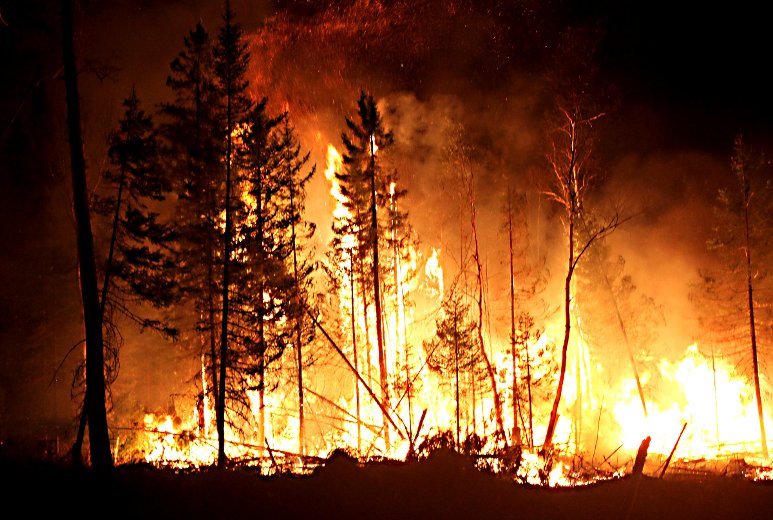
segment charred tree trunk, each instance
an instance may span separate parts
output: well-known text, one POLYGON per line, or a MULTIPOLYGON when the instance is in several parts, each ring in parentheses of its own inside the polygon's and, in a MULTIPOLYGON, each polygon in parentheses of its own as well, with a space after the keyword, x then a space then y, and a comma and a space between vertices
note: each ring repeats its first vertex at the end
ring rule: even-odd
POLYGON ((569 238, 568 257, 568 265, 564 288, 564 306, 565 332, 562 346, 561 365, 558 385, 551 411, 545 439, 543 446, 543 451, 549 450, 551 445, 558 419, 558 409, 561 399, 567 364, 567 354, 570 336, 571 326, 571 313, 570 309, 571 297, 571 282, 575 264, 574 249, 574 210, 571 209, 568 216, 569 220, 568 233, 569 238))
MULTIPOLYGON (((297 318, 296 329, 296 349, 297 361, 298 395, 299 431, 298 438, 299 448, 299 453, 302 457, 305 452, 305 427, 304 404, 303 377, 303 350, 302 337, 303 313, 300 313, 297 318)), ((301 304, 300 300, 303 296, 301 290, 298 270, 297 247, 297 238, 294 217, 291 220, 291 232, 296 305, 300 308, 301 304)), ((290 186, 290 200, 291 214, 296 215, 295 200, 295 182, 293 179, 291 170, 288 174, 290 186)), ((287 121, 285 119, 285 132, 288 132, 287 121)), ((288 170, 290 163, 288 160, 288 170)))
MULTIPOLYGON (((65 79, 68 133, 72 175, 73 209, 76 225, 79 271, 83 316, 86 335, 86 391, 84 404, 89 430, 91 465, 98 470, 112 469, 113 462, 108 431, 106 412, 103 341, 94 252, 93 237, 91 225, 81 127, 76 59, 74 45, 73 0, 62 0, 62 45, 65 79)), ((72 455, 75 464, 81 461, 81 452, 72 455)))
POLYGON ((222 467, 226 465, 225 444, 226 372, 228 360, 229 299, 229 292, 230 276, 229 269, 231 250, 232 221, 231 202, 231 168, 232 146, 232 101, 229 83, 226 90, 226 150, 225 165, 226 169, 225 202, 225 220, 223 255, 222 295, 222 322, 220 350, 218 404, 217 402, 216 418, 218 437, 218 466, 222 467))
POLYGON ((767 460, 769 452, 768 451, 760 386, 758 360, 756 330, 753 294, 753 281, 751 251, 750 236, 749 213, 750 189, 745 174, 742 180, 744 184, 744 213, 745 235, 745 252, 747 283, 748 309, 750 329, 750 340, 751 344, 755 392, 759 422, 761 441, 761 446, 763 455, 767 460))
POLYGON ((648 451, 649 446, 651 441, 651 437, 647 436, 641 443, 636 455, 635 462, 632 469, 632 476, 638 476, 642 475, 648 451))
MULTIPOLYGON (((374 291, 375 316, 379 359, 379 370, 382 402, 387 411, 390 407, 386 355, 384 346, 380 286, 379 243, 376 192, 376 183, 375 144, 374 139, 371 135, 370 144, 370 180, 371 202, 370 206, 371 228, 371 241, 373 261, 372 272, 374 291)), ((390 449, 390 445, 388 419, 385 415, 383 419, 385 445, 388 452, 390 449)))
MULTIPOLYGON (((459 352, 459 343, 458 338, 455 338, 454 345, 454 363, 455 385, 456 421, 456 445, 458 450, 460 446, 460 412, 459 389, 459 358, 458 360, 459 352)), ((455 316, 454 330, 458 330, 458 324, 455 316)))

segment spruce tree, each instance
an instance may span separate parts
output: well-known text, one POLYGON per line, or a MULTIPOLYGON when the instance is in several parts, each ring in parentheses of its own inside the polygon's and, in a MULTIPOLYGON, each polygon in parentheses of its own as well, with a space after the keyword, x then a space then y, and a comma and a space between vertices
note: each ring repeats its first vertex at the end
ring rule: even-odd
POLYGON ((144 304, 156 309, 166 309, 177 300, 178 292, 175 276, 176 254, 175 248, 177 235, 171 224, 161 218, 161 205, 172 191, 171 182, 159 163, 159 150, 157 133, 151 116, 145 113, 134 90, 124 102, 125 112, 116 130, 110 134, 108 153, 111 167, 104 172, 102 191, 109 194, 100 199, 99 210, 110 222, 110 236, 107 258, 104 266, 101 308, 104 320, 105 308, 111 307, 143 328, 152 328, 171 338, 176 337, 178 331, 167 321, 148 314, 137 308, 137 304, 144 304))
POLYGON ((223 151, 218 122, 223 107, 216 90, 211 42, 207 30, 199 22, 184 39, 184 48, 170 64, 170 73, 166 83, 174 95, 174 100, 161 106, 161 130, 164 165, 173 181, 178 200, 175 211, 176 226, 179 236, 178 277, 183 298, 183 314, 191 317, 192 326, 186 326, 182 332, 194 331, 200 338, 200 356, 205 366, 206 377, 202 382, 202 400, 218 401, 218 357, 219 294, 222 254, 222 232, 218 224, 222 195, 221 159, 223 151))
POLYGON ((477 378, 481 362, 477 342, 477 326, 470 316, 469 306, 464 303, 462 292, 458 286, 454 285, 445 297, 442 304, 441 316, 436 320, 436 331, 434 337, 424 342, 424 349, 426 354, 428 367, 434 372, 442 376, 453 375, 453 382, 455 401, 455 413, 456 419, 455 426, 457 447, 461 446, 460 431, 460 379, 477 378))
POLYGON ((233 210, 232 205, 233 191, 232 163, 234 156, 234 131, 241 120, 248 112, 252 104, 247 92, 248 84, 246 73, 250 57, 241 27, 235 20, 235 14, 231 8, 230 1, 226 0, 222 17, 223 23, 219 31, 217 44, 213 47, 214 65, 217 93, 221 97, 225 109, 214 134, 226 142, 223 158, 225 184, 224 191, 224 222, 222 258, 221 305, 221 333, 220 337, 218 385, 218 400, 216 404, 216 423, 218 435, 218 466, 223 467, 226 462, 225 448, 226 378, 229 361, 229 311, 231 282, 229 266, 233 249, 233 210))

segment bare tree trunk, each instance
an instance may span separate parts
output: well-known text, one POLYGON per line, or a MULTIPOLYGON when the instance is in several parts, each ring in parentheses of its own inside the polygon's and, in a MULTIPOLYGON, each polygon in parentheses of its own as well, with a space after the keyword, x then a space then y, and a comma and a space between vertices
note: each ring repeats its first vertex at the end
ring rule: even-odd
MULTIPOLYGON (((455 392, 456 414, 456 445, 458 451, 460 444, 460 413, 459 390, 459 377, 458 342, 458 338, 455 338, 454 347, 454 360, 455 364, 454 368, 455 378, 455 392)), ((458 324, 455 316, 454 330, 458 330, 458 324)))
POLYGON ((565 332, 562 347, 561 365, 558 386, 552 407, 545 439, 542 447, 545 452, 550 448, 558 419, 558 409, 561 399, 567 364, 567 354, 570 336, 571 326, 571 314, 570 310, 571 296, 571 282, 575 264, 574 251, 574 210, 569 210, 569 227, 568 231, 569 241, 568 266, 564 289, 564 306, 565 332))
MULTIPOLYGON (((380 286, 379 245, 376 193, 375 148, 374 139, 371 135, 370 144, 370 179, 371 201, 370 209, 371 217, 371 237, 373 261, 372 271, 374 290, 375 315, 379 361, 380 382, 382 397, 382 402, 386 409, 390 409, 386 354, 384 346, 380 286)), ((390 452, 390 444, 388 418, 383 416, 384 436, 386 451, 390 452)))
MULTIPOLYGON (((303 312, 297 317, 296 330, 296 343, 297 365, 298 389, 299 435, 298 433, 299 453, 302 457, 305 452, 305 429, 304 406, 303 377, 303 352, 302 338, 303 312)), ((296 304, 300 310, 300 300, 302 297, 298 271, 297 248, 297 238, 295 226, 295 217, 296 212, 295 203, 295 182, 292 176, 292 171, 288 171, 289 180, 290 186, 290 202, 292 218, 291 219, 291 232, 293 256, 294 279, 296 288, 295 294, 296 304)), ((285 132, 289 135, 288 123, 285 118, 285 132)), ((288 170, 290 169, 290 163, 288 157, 288 170)))
POLYGON ((209 368, 211 375, 213 401, 218 405, 219 401, 218 368, 218 357, 215 324, 215 297, 214 266, 215 260, 214 249, 211 238, 207 240, 208 246, 207 285, 208 322, 210 350, 210 364, 209 368))
MULTIPOLYGON (((745 228, 745 247, 748 301, 748 308, 750 328, 750 339, 751 343, 755 392, 759 422, 761 441, 761 445, 763 456, 767 459, 769 455, 765 430, 763 407, 760 388, 756 333, 753 294, 752 269, 751 251, 750 247, 749 204, 749 198, 748 188, 744 186, 745 195, 744 206, 745 228)), ((744 176, 744 183, 746 186, 746 180, 744 176)))
POLYGON ((532 382, 531 380, 530 363, 530 356, 528 342, 524 345, 526 357, 527 381, 527 386, 529 406, 529 442, 531 447, 535 446, 534 445, 533 418, 532 382))
MULTIPOLYGON (((635 379, 643 411, 645 418, 648 414, 643 389, 641 382, 632 348, 628 336, 624 321, 613 288, 602 260, 597 253, 595 257, 597 264, 605 283, 605 285, 612 299, 617 320, 618 325, 622 334, 626 348, 627 353, 635 379)), ((581 216, 583 225, 587 232, 587 225, 583 216, 581 216)))
POLYGON ((232 98, 229 85, 226 94, 227 111, 226 109, 227 122, 226 155, 225 159, 226 173, 225 198, 225 214, 224 245, 222 287, 222 322, 220 350, 219 381, 218 401, 216 413, 216 418, 218 437, 218 457, 217 466, 222 467, 226 465, 225 445, 226 371, 228 359, 229 298, 229 292, 230 276, 229 269, 231 250, 232 220, 231 203, 231 167, 232 145, 232 98))
MULTIPOLYGON (((84 407, 87 415, 91 461, 96 470, 107 470, 113 467, 106 413, 103 338, 98 293, 92 229, 91 225, 81 127, 76 59, 74 46, 73 7, 71 0, 62 0, 62 42, 66 95, 68 134, 70 146, 73 201, 73 210, 75 214, 81 296, 86 339, 86 390, 84 407)), ((73 459, 74 463, 81 462, 80 451, 73 459)))
POLYGON ((259 361, 259 365, 258 398, 258 422, 257 443, 262 454, 267 447, 266 436, 266 425, 265 402, 265 368, 262 361, 259 361))

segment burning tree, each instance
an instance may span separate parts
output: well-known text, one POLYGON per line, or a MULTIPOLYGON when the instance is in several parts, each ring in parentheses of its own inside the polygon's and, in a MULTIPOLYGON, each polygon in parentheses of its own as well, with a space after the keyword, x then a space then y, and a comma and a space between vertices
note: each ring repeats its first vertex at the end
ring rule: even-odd
POLYGON ((768 458, 759 364, 760 346, 769 344, 772 338, 770 333, 773 320, 770 273, 771 257, 770 217, 773 212, 773 183, 764 174, 767 168, 763 156, 754 152, 739 135, 735 140, 731 169, 736 184, 734 188, 719 189, 715 211, 717 223, 713 230, 715 236, 706 243, 722 265, 718 269, 701 272, 701 283, 692 294, 699 305, 699 318, 707 331, 709 341, 726 346, 726 355, 736 355, 742 352, 740 345, 748 345, 747 355, 751 355, 751 364, 759 422, 761 449, 764 457, 768 458))
POLYGON ((606 114, 595 106, 596 101, 591 96, 595 89, 595 70, 591 61, 596 43, 594 35, 580 30, 570 30, 565 33, 556 53, 555 104, 556 123, 550 135, 547 157, 548 168, 554 178, 552 187, 546 192, 547 196, 558 204, 563 211, 563 221, 568 243, 568 249, 564 287, 564 329, 558 385, 552 407, 542 450, 545 455, 550 451, 558 418, 558 409, 561 399, 567 364, 567 355, 572 325, 573 279, 578 263, 594 242, 614 231, 621 223, 619 211, 580 236, 580 224, 587 213, 585 205, 587 193, 599 176, 593 167, 594 147, 597 135, 596 126, 606 114))
POLYGON ((317 264, 311 261, 311 251, 307 251, 308 245, 315 231, 315 225, 304 219, 307 184, 316 171, 316 165, 306 170, 309 157, 309 152, 302 156, 300 145, 289 122, 289 114, 285 112, 282 130, 278 145, 282 152, 281 162, 279 166, 280 174, 284 179, 286 204, 284 209, 285 217, 289 222, 291 236, 290 241, 292 252, 292 271, 295 285, 292 300, 293 309, 291 313, 294 344, 296 351, 299 427, 298 437, 299 441, 299 454, 305 455, 305 423, 303 373, 304 369, 304 345, 308 345, 313 340, 315 329, 312 323, 304 317, 309 308, 309 301, 313 288, 313 275, 317 264))
POLYGON ((226 377, 229 361, 229 294, 231 282, 229 266, 233 249, 233 242, 232 173, 232 163, 234 155, 233 141, 238 122, 247 114, 252 104, 247 93, 248 83, 246 77, 249 55, 240 24, 235 23, 235 17, 228 0, 226 0, 222 18, 223 22, 218 37, 218 43, 213 49, 215 75, 220 94, 225 104, 225 109, 218 134, 223 136, 226 142, 226 147, 223 159, 225 167, 225 191, 224 214, 222 285, 221 340, 219 354, 219 380, 218 399, 216 407, 216 420, 218 435, 218 465, 222 467, 226 463, 225 446, 226 377))
POLYGON ((237 143, 238 184, 245 194, 236 214, 234 250, 234 274, 235 288, 232 296, 235 322, 234 343, 242 348, 238 352, 234 346, 233 375, 241 379, 240 388, 244 391, 256 390, 258 394, 258 416, 257 420, 258 446, 266 446, 265 394, 267 387, 267 371, 270 365, 282 356, 288 345, 295 344, 298 349, 301 341, 308 342, 311 331, 303 319, 307 312, 306 296, 301 290, 308 289, 311 265, 299 264, 298 251, 302 246, 301 239, 309 236, 307 231, 299 238, 295 230, 310 229, 302 217, 303 186, 308 179, 307 175, 300 176, 304 162, 286 121, 286 114, 270 118, 266 113, 266 98, 252 108, 243 124, 237 143))

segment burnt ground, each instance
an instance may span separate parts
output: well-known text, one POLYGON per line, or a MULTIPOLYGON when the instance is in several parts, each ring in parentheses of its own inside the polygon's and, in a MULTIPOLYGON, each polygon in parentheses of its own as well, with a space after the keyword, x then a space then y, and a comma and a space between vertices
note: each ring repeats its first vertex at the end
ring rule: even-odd
POLYGON ((3 508, 7 511, 24 511, 16 517, 37 518, 50 514, 58 517, 179 518, 325 518, 346 519, 443 518, 628 519, 773 519, 773 482, 754 482, 742 477, 640 478, 626 477, 573 488, 543 488, 518 484, 504 478, 476 469, 469 459, 450 452, 437 452, 426 461, 405 463, 376 463, 361 465, 345 458, 332 459, 312 475, 262 477, 250 469, 184 471, 163 470, 144 465, 118 466, 111 474, 99 475, 89 470, 76 471, 62 464, 13 460, 1 460, 3 508))

